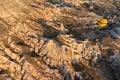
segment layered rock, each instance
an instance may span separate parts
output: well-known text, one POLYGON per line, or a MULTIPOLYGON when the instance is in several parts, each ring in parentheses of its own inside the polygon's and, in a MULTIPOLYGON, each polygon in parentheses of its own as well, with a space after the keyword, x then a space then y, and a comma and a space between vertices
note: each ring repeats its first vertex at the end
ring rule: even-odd
POLYGON ((95 1, 91 1, 87 0, 86 1, 78 0, 56 0, 58 1, 52 0, 12 0, 4 1, 6 0, 1 0, 0 7, 0 46, 0 80, 119 80, 120 73, 119 68, 120 70, 120 53, 119 48, 120 48, 119 44, 120 44, 119 40, 120 30, 119 25, 120 27, 119 18, 119 4, 114 2, 113 0, 108 0, 108 3, 104 0, 100 1, 99 0, 95 1), (108 21, 110 22, 106 28, 101 30, 97 28, 96 21, 103 16, 107 16, 105 15, 109 15, 110 20, 108 21), (113 14, 110 14, 112 10, 113 10, 113 14))

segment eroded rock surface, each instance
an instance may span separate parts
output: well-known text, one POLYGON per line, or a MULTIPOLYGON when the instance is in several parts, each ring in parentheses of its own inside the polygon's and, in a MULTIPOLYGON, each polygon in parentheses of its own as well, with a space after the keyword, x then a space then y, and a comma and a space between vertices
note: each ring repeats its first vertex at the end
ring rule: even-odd
POLYGON ((119 9, 120 11, 119 1, 109 0, 80 0, 0 0, 0 80, 119 80, 120 78, 120 45, 119 47, 120 41, 120 14, 119 9), (107 27, 103 29, 98 29, 98 26, 95 24, 98 19, 106 15, 110 17, 109 22, 107 27))

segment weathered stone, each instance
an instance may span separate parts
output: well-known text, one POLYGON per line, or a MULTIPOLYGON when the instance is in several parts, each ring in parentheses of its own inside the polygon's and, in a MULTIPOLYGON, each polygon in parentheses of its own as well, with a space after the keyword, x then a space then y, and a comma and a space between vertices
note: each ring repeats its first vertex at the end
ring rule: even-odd
POLYGON ((120 78, 120 49, 120 38, 119 17, 111 14, 109 12, 113 11, 117 11, 119 6, 120 1, 115 2, 114 0, 107 0, 109 1, 103 0, 74 0, 0 0, 0 80, 119 80, 120 78), (106 28, 102 29, 98 29, 96 23, 98 19, 109 14, 110 14, 110 20, 112 27, 108 24, 106 28))

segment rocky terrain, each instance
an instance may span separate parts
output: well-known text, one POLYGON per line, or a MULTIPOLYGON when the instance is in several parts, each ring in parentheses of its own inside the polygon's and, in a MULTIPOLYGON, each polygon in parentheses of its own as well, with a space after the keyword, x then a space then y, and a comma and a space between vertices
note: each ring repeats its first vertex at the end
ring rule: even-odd
POLYGON ((120 80, 120 0, 0 0, 0 80, 120 80), (99 29, 96 23, 99 19, 104 16, 110 19, 108 24, 104 29, 99 29))

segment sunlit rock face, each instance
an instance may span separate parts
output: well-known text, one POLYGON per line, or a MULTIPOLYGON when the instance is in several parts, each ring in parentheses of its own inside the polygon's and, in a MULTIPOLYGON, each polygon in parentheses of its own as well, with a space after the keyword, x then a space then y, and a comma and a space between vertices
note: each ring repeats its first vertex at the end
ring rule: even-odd
POLYGON ((114 1, 114 0, 60 0, 0 0, 0 80, 119 80, 120 78, 120 33, 120 1, 118 0, 114 1), (107 26, 103 29, 99 29, 96 21, 103 17, 109 18, 107 26))

